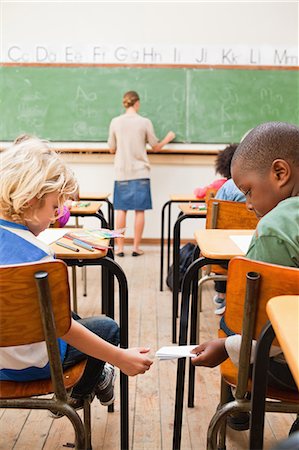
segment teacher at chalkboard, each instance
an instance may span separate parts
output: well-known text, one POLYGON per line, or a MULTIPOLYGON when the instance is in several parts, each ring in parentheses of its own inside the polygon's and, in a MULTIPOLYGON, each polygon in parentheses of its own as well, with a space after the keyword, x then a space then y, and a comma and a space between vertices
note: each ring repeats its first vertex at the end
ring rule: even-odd
MULTIPOLYGON (((123 105, 126 109, 125 113, 112 119, 109 130, 108 146, 111 153, 115 153, 114 165, 115 169, 114 197, 113 201, 116 212, 116 228, 124 228, 126 225, 126 216, 128 210, 135 210, 134 239, 132 256, 139 256, 144 253, 140 248, 140 244, 142 237, 145 222, 144 211, 152 208, 150 181, 150 166, 146 150, 146 145, 148 142, 154 152, 158 152, 168 143, 176 137, 172 131, 168 132, 164 139, 160 143, 155 134, 152 122, 148 119, 138 114, 140 106, 140 99, 138 94, 134 91, 129 91, 123 95, 123 105)), ((116 255, 122 257, 125 255, 124 250, 124 239, 116 239, 117 248, 116 255)))

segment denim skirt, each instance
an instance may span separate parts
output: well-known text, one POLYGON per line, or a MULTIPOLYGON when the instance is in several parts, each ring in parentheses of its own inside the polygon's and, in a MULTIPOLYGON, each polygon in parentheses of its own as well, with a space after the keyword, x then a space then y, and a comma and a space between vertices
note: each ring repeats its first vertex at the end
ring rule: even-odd
POLYGON ((152 209, 151 190, 150 183, 150 179, 146 178, 141 179, 118 181, 114 181, 114 193, 113 204, 115 210, 145 210, 152 209))

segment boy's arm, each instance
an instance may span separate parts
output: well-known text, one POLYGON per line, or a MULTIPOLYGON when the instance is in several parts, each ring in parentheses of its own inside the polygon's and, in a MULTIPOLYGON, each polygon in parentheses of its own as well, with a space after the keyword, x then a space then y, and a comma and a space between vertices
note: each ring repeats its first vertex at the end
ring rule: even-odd
POLYGON ((145 354, 149 352, 149 348, 142 348, 122 349, 111 344, 105 341, 82 325, 76 321, 72 319, 71 327, 67 333, 61 338, 69 344, 81 351, 81 352, 93 357, 110 363, 119 367, 121 371, 127 375, 132 376, 143 373, 149 369, 152 363, 152 361, 145 354))
MULTIPOLYGON (((226 338, 221 338, 206 342, 196 347, 191 352, 199 355, 191 359, 192 364, 202 366, 210 367, 214 367, 220 364, 224 361, 229 357, 235 366, 238 367, 239 361, 239 355, 241 346, 241 342, 242 336, 237 334, 238 335, 233 335, 226 338)), ((278 347, 272 346, 270 350, 270 357, 274 357, 281 353, 281 349, 278 347)), ((256 340, 252 342, 251 356, 250 363, 252 364, 254 360, 256 344, 256 340)))

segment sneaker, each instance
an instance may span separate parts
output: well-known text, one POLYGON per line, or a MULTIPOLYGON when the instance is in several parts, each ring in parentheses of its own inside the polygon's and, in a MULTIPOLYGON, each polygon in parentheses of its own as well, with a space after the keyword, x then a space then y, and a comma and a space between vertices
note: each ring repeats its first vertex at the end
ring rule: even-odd
POLYGON ((101 404, 105 406, 109 406, 114 402, 115 398, 114 391, 114 387, 116 375, 114 367, 110 363, 106 363, 103 371, 104 379, 97 385, 95 389, 95 393, 101 404))
POLYGON ((216 293, 216 294, 213 298, 213 300, 214 304, 218 306, 224 302, 225 300, 225 298, 220 297, 218 293, 216 293))
POLYGON ((239 413, 232 414, 228 416, 227 421, 227 425, 231 428, 237 431, 244 431, 249 429, 250 417, 250 413, 248 412, 237 412, 239 413))
POLYGON ((224 299, 220 305, 219 303, 219 305, 214 312, 217 315, 223 315, 225 311, 226 307, 226 303, 224 299))

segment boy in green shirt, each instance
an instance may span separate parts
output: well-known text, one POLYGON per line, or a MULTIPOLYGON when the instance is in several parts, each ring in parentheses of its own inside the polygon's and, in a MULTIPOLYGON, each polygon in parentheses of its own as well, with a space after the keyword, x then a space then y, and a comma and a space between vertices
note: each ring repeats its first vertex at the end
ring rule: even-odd
MULTIPOLYGON (((253 210, 260 220, 246 256, 251 259, 292 267, 299 267, 299 127, 291 124, 278 122, 272 122, 259 125, 248 134, 238 147, 234 155, 231 166, 233 179, 238 188, 245 194, 248 209, 253 210)), ((238 365, 241 338, 240 334, 205 342, 196 347, 192 352, 198 355, 192 359, 192 363, 199 366, 214 367, 220 364, 229 357, 235 365, 238 365)), ((273 374, 275 378, 281 380, 282 384, 297 389, 287 365, 283 363, 274 365, 273 374)), ((254 359, 254 347, 250 358, 254 359)))

